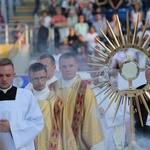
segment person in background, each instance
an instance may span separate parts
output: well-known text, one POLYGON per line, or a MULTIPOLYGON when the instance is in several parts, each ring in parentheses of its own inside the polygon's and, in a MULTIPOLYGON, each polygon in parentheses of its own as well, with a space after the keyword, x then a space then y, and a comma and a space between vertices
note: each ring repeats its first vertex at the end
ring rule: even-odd
POLYGON ((108 4, 107 0, 96 0, 96 8, 100 8, 103 9, 104 7, 105 5, 106 7, 107 2, 108 4))
POLYGON ((46 52, 47 50, 47 45, 49 37, 49 29, 48 28, 44 26, 44 19, 41 19, 39 22, 39 28, 37 32, 37 51, 40 52, 46 52))
POLYGON ((57 7, 55 11, 56 11, 56 16, 55 14, 52 18, 52 24, 54 28, 55 38, 55 44, 60 44, 58 43, 62 42, 63 38, 67 36, 68 34, 68 25, 67 21, 66 16, 62 14, 62 10, 61 7, 57 7))
POLYGON ((86 36, 85 39, 86 43, 87 41, 88 52, 91 53, 93 52, 93 48, 91 47, 95 46, 95 37, 99 36, 97 35, 99 34, 95 32, 95 28, 92 26, 90 26, 89 31, 86 36))
MULTIPOLYGON (((119 37, 119 30, 117 20, 117 14, 113 14, 112 17, 112 22, 111 20, 110 25, 116 37, 119 37)), ((112 40, 113 37, 110 31, 110 29, 108 29, 108 35, 112 40)))
POLYGON ((39 19, 44 19, 44 26, 48 28, 49 29, 52 23, 52 18, 47 14, 49 13, 45 10, 44 9, 41 13, 41 18, 39 19))
POLYGON ((68 130, 65 131, 63 130, 61 131, 65 134, 69 133, 70 137, 74 137, 74 141, 67 141, 71 144, 75 144, 78 149, 103 150, 104 150, 103 145, 103 132, 101 126, 100 119, 97 110, 97 103, 94 97, 94 94, 90 87, 85 81, 81 80, 80 76, 76 74, 76 73, 78 69, 77 61, 75 57, 72 53, 65 53, 63 54, 62 54, 59 60, 59 65, 62 76, 59 80, 49 85, 49 89, 55 91, 57 96, 58 96, 62 99, 64 104, 63 115, 61 119, 62 121, 60 127, 65 126, 66 123, 68 123, 68 130), (69 129, 72 129, 70 133, 69 129), (68 119, 69 121, 65 120, 68 119))
POLYGON ((105 22, 104 20, 103 22, 102 15, 101 13, 97 13, 96 15, 97 21, 94 21, 92 25, 95 29, 96 33, 98 33, 102 41, 103 41, 103 36, 99 30, 101 29, 106 35, 107 33, 107 26, 105 22))
MULTIPOLYGON (((140 103, 140 108, 142 116, 141 115, 143 122, 143 126, 142 126, 140 121, 139 114, 137 107, 138 106, 134 106, 134 113, 135 125, 134 123, 135 127, 135 134, 137 145, 138 145, 145 150, 149 150, 150 145, 149 141, 150 135, 150 116, 149 116, 147 111, 145 107, 145 103, 144 105, 142 101, 141 103, 141 99, 139 96, 138 98, 140 102, 139 105, 140 103)), ((145 70, 145 77, 148 83, 150 81, 150 66, 147 66, 145 70)), ((149 109, 150 109, 150 103, 149 98, 148 98, 144 96, 144 97, 149 109)), ((137 89, 141 89, 144 88, 144 87, 147 83, 146 83, 142 85, 137 88, 137 89)))
POLYGON ((123 4, 123 0, 114 0, 116 1, 112 0, 108 0, 108 4, 109 4, 111 9, 113 9, 117 14, 117 12, 122 5, 123 4))
POLYGON ((140 6, 141 10, 143 6, 142 4, 142 0, 128 0, 128 3, 126 4, 129 8, 130 6, 132 10, 134 6, 137 2, 138 3, 140 4, 140 6))
POLYGON ((5 148, 2 150, 35 150, 34 142, 34 138, 39 134, 42 129, 44 124, 43 117, 37 102, 35 98, 31 92, 27 90, 13 86, 12 84, 15 74, 14 66, 11 60, 7 58, 1 58, 0 61, 0 137, 2 142, 3 140, 3 145, 1 145, 5 148))
POLYGON ((62 6, 61 6, 63 10, 65 16, 67 17, 69 13, 70 10, 74 10, 77 15, 79 11, 79 6, 77 2, 77 0, 68 0, 66 1, 62 1, 62 6))
POLYGON ((60 49, 62 54, 67 52, 71 52, 72 50, 72 49, 69 45, 68 40, 69 39, 65 38, 64 37, 63 42, 60 46, 60 49))
POLYGON ((17 42, 18 40, 18 42, 22 47, 25 43, 26 45, 25 41, 25 37, 24 33, 23 33, 20 31, 17 32, 17 37, 16 41, 13 42, 17 42))
POLYGON ((69 11, 67 19, 67 22, 69 26, 70 27, 74 27, 74 26, 78 21, 78 17, 76 13, 74 12, 76 11, 72 9, 70 10, 69 11))
POLYGON ((90 70, 90 66, 87 64, 91 62, 90 59, 88 51, 86 46, 82 46, 78 48, 77 60, 78 64, 79 68, 78 66, 78 71, 89 71, 90 70))
POLYGON ((67 38, 68 38, 68 42, 71 47, 73 44, 74 44, 78 37, 77 37, 74 27, 70 27, 69 32, 69 34, 67 38))
POLYGON ((56 15, 55 9, 60 6, 57 1, 58 0, 52 0, 50 6, 49 4, 48 13, 51 17, 55 15, 56 15))
POLYGON ((78 54, 78 48, 82 46, 83 46, 87 47, 87 43, 84 39, 82 35, 79 35, 78 34, 77 39, 72 46, 73 48, 73 52, 75 55, 78 54))
POLYGON ((33 13, 33 17, 36 13, 37 14, 38 11, 40 6, 40 0, 35 0, 35 7, 33 13))
POLYGON ((140 7, 140 5, 141 4, 137 3, 134 5, 134 9, 130 12, 130 15, 131 27, 130 27, 133 32, 133 30, 134 28, 137 20, 138 14, 139 16, 138 29, 140 29, 143 24, 144 13, 140 7))
POLYGON ((75 24, 75 26, 74 27, 77 35, 82 35, 84 39, 85 37, 86 36, 88 32, 89 26, 85 21, 85 19, 84 15, 80 14, 79 17, 79 22, 75 24))
POLYGON ((55 46, 55 50, 53 56, 55 60, 56 68, 56 72, 57 72, 61 71, 59 69, 59 59, 62 54, 59 46, 55 46))
MULTIPOLYGON (((47 85, 48 85, 53 82, 57 80, 57 79, 54 74, 54 73, 56 69, 55 61, 54 57, 50 54, 43 54, 39 57, 38 62, 39 62, 46 66, 47 74, 47 85)), ((27 86, 24 88, 31 90, 33 86, 32 83, 29 82, 27 86)))

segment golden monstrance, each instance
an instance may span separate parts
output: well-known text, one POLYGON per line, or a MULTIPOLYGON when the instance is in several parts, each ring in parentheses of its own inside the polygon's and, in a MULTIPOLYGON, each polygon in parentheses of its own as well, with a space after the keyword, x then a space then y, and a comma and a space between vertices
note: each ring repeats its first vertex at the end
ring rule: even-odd
MULTIPOLYGON (((145 40, 144 41, 144 36, 146 29, 148 25, 148 20, 146 23, 142 32, 142 34, 140 38, 137 37, 137 32, 139 19, 138 15, 137 20, 134 29, 134 33, 131 37, 130 35, 129 22, 129 16, 127 12, 126 23, 126 36, 124 36, 122 30, 121 26, 118 15, 117 18, 119 33, 119 37, 116 37, 108 21, 106 21, 108 28, 110 31, 112 35, 112 39, 110 39, 104 34, 102 30, 100 30, 100 31, 107 42, 106 46, 99 40, 96 37, 95 39, 106 51, 107 52, 103 52, 96 48, 92 48, 99 54, 98 56, 92 55, 90 55, 91 58, 96 60, 96 62, 95 63, 91 63, 88 65, 94 66, 98 66, 103 68, 108 71, 108 74, 107 74, 109 78, 105 80, 100 83, 102 85, 100 91, 96 96, 102 93, 106 93, 104 97, 101 101, 99 105, 107 99, 105 98, 109 98, 110 100, 105 112, 106 112, 111 105, 115 102, 116 104, 116 111, 114 115, 114 120, 115 118, 119 108, 123 101, 124 108, 124 112, 123 121, 124 122, 125 115, 126 111, 126 107, 127 106, 129 101, 130 115, 130 121, 131 139, 130 144, 124 149, 127 150, 142 150, 142 148, 137 145, 136 142, 134 130, 134 110, 133 101, 136 106, 138 111, 138 115, 141 123, 141 126, 143 126, 143 121, 140 106, 139 97, 142 102, 144 106, 148 113, 150 115, 150 111, 148 106, 146 102, 147 99, 150 100, 149 89, 150 91, 150 82, 146 82, 146 85, 141 89, 139 89, 133 88, 133 83, 135 79, 137 79, 140 73, 145 71, 145 68, 140 68, 139 64, 135 61, 133 60, 129 57, 123 62, 119 68, 115 70, 119 75, 120 73, 120 77, 128 83, 128 85, 126 89, 120 89, 111 82, 109 71, 113 69, 110 66, 113 56, 124 49, 133 49, 137 51, 146 57, 147 61, 147 65, 149 65, 150 59, 150 47, 148 47, 150 39, 150 37, 149 37, 145 40)), ((100 69, 93 71, 99 74, 100 69)), ((99 76, 97 78, 93 78, 90 80, 95 80, 101 77, 99 76)), ((99 86, 100 85, 96 85, 93 89, 99 86)))

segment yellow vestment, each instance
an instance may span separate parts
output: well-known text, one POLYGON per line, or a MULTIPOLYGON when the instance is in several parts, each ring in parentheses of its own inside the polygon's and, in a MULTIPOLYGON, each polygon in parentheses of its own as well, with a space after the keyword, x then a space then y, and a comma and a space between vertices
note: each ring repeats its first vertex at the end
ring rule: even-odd
MULTIPOLYGON (((35 139, 35 146, 36 150, 63 150, 68 149, 73 150, 74 146, 69 143, 65 143, 63 140, 63 138, 60 131, 61 125, 60 121, 61 115, 63 115, 62 111, 63 107, 63 100, 62 102, 61 98, 57 97, 53 90, 48 98, 48 100, 38 100, 38 102, 44 118, 44 127, 42 131, 40 133, 35 139)), ((71 141, 74 141, 74 137, 69 137, 71 136, 67 134, 65 138, 71 141)))
MULTIPOLYGON (((71 88, 62 88, 62 80, 60 79, 57 81, 49 85, 50 89, 55 91, 58 96, 63 100, 63 112, 62 110, 63 115, 61 115, 61 125, 62 137, 66 137, 68 133, 68 135, 70 135, 75 138, 74 142, 72 139, 71 143, 72 142, 71 144, 75 146, 76 145, 78 150, 87 150, 91 148, 93 146, 103 141, 103 133, 100 121, 98 117, 99 113, 97 111, 97 103, 94 97, 95 96, 89 85, 88 85, 83 81, 80 80, 82 79, 78 76, 73 85, 71 88), (67 130, 65 132, 64 130, 65 126, 67 130)), ((65 138, 62 140, 66 143, 68 143, 71 141, 65 141, 69 139, 65 138)), ((72 150, 77 150, 76 149, 76 147, 72 149, 72 150)), ((63 149, 66 150, 71 150, 71 149, 63 149)))

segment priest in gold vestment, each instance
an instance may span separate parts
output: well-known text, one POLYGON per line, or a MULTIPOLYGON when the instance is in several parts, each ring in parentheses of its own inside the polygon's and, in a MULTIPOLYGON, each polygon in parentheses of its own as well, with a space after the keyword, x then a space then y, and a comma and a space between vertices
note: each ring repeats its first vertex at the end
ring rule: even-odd
MULTIPOLYGON (((36 150, 66 150, 68 149, 77 150, 76 145, 71 144, 74 139, 74 137, 70 136, 70 132, 63 137, 62 133, 60 129, 62 129, 61 126, 60 119, 63 114, 62 112, 63 108, 63 102, 54 92, 49 90, 46 84, 47 74, 47 73, 46 69, 44 65, 40 63, 34 63, 29 67, 28 72, 30 82, 33 84, 33 88, 31 90, 35 96, 37 100, 43 115, 44 119, 44 127, 42 131, 40 133, 35 139, 35 144, 36 150), (70 141, 67 143, 65 143, 65 141, 70 141)), ((70 131, 69 130, 67 124, 66 122, 66 126, 63 127, 64 132, 66 130, 70 131)))
MULTIPOLYGON (((49 89, 55 91, 58 97, 59 96, 63 101, 63 109, 61 113, 63 113, 64 114, 60 116, 61 123, 60 128, 62 135, 62 137, 65 142, 65 143, 69 143, 76 147, 72 149, 72 150, 104 150, 103 141, 104 138, 102 129, 99 117, 99 114, 97 110, 97 103, 94 96, 95 96, 89 85, 84 81, 81 80, 80 76, 76 74, 78 67, 75 56, 73 54, 69 53, 65 53, 60 57, 59 62, 59 64, 60 70, 62 74, 62 78, 49 85, 49 89), (67 134, 72 136, 72 140, 74 137, 74 141, 69 141, 69 139, 65 138, 67 134), (63 130, 66 129, 68 130, 63 130)), ((64 149, 67 150, 71 150, 71 149, 64 149)))

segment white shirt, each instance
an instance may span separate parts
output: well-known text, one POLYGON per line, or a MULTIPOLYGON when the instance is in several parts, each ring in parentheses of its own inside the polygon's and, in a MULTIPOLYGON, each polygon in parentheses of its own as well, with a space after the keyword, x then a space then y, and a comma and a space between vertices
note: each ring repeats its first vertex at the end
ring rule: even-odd
POLYGON ((50 27, 51 19, 52 21, 51 17, 47 16, 44 18, 44 26, 48 28, 50 27))
POLYGON ((33 95, 35 96, 36 100, 47 100, 48 96, 50 95, 50 91, 47 85, 42 91, 38 91, 33 88, 32 91, 33 95))
POLYGON ((64 80, 62 77, 62 87, 65 88, 71 88, 73 84, 77 77, 77 74, 73 79, 69 80, 64 80))

